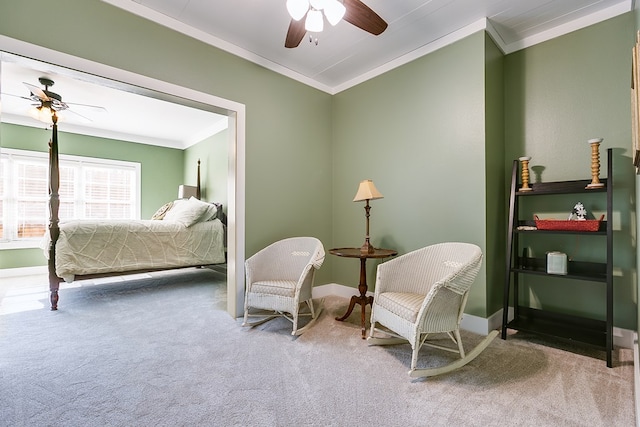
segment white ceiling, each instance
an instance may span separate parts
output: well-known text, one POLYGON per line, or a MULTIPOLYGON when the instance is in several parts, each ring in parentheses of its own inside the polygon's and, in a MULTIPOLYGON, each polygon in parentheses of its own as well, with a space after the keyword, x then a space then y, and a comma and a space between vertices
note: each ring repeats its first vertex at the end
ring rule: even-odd
MULTIPOLYGON (((284 42, 290 20, 286 8, 286 0, 101 0, 183 33, 328 93, 334 94, 463 38, 480 30, 486 30, 505 54, 510 53, 633 10, 635 0, 362 0, 387 22, 389 27, 380 36, 374 36, 343 21, 332 28, 327 22, 317 45, 304 39, 296 49, 286 49, 284 42)), ((73 113, 61 119, 59 130, 177 148, 185 148, 227 127, 227 118, 199 108, 189 107, 167 100, 161 101, 138 88, 126 87, 47 64, 15 58, 6 59, 6 54, 2 61, 0 85, 1 93, 2 121, 40 127, 44 125, 27 116, 29 91, 22 82, 39 86, 38 78, 44 76, 56 81, 49 90, 61 95, 74 111, 90 119, 86 121, 73 113), (106 108, 105 112, 73 104, 97 105, 106 108)))
POLYGON ((319 44, 309 43, 305 38, 297 48, 288 49, 283 46, 290 20, 286 7, 286 0, 102 0, 109 3, 199 39, 332 94, 339 92, 365 80, 485 28, 503 51, 509 53, 632 10, 635 0, 362 0, 388 23, 388 28, 380 36, 374 36, 344 21, 332 27, 325 21, 325 30, 317 35, 319 44))
POLYGON ((48 90, 62 96, 62 101, 69 105, 69 109, 59 113, 59 127, 60 131, 154 145, 182 149, 186 148, 227 128, 227 117, 197 107, 185 105, 160 94, 44 63, 3 53, 0 67, 1 113, 2 122, 46 129, 47 125, 31 117, 29 113, 33 108, 34 102, 29 99, 30 91, 24 83, 43 88, 38 79, 45 76, 55 82, 48 90))

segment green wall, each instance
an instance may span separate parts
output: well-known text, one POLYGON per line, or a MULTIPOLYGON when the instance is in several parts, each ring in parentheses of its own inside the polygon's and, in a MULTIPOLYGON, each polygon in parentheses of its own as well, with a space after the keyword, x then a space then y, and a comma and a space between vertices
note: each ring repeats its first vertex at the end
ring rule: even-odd
MULTIPOLYGON (((157 209, 165 203, 176 198, 178 185, 182 183, 184 172, 184 152, 180 150, 94 137, 63 132, 65 126, 61 123, 59 134, 59 154, 65 154, 137 162, 141 164, 141 218, 150 218, 157 209)), ((0 128, 0 147, 46 152, 51 135, 51 130, 1 123, 0 128)), ((21 249, 17 250, 1 250, 0 268, 12 268, 45 265, 46 261, 40 249, 21 249)))
MULTIPOLYGON (((577 179, 589 174, 589 155, 586 140, 595 136, 605 137, 603 148, 616 148, 616 264, 621 267, 616 279, 615 326, 635 327, 635 232, 630 225, 635 215, 635 179, 629 166, 630 128, 629 94, 630 50, 635 38, 635 16, 628 14, 503 57, 485 33, 478 33, 333 96, 311 88, 222 51, 95 0, 59 0, 53 9, 44 0, 25 0, 0 4, 0 34, 239 102, 246 105, 246 257, 278 238, 301 234, 317 236, 328 247, 361 245, 365 233, 363 204, 352 202, 359 180, 372 178, 385 198, 371 202, 371 235, 374 246, 395 248, 401 253, 443 240, 462 240, 480 244, 486 259, 466 312, 484 317, 501 308, 507 182, 512 160, 524 154, 533 156, 533 165, 544 166, 544 180, 577 179), (47 9, 47 20, 56 23, 56 32, 33 31, 33 15, 47 9)), ((354 261, 328 256, 316 284, 335 282, 355 286, 359 273, 354 261)), ((596 313, 601 302, 597 295, 559 290, 551 296, 557 300, 580 295, 580 310, 596 313)), ((185 164, 202 155, 200 144, 185 154, 185 164)), ((369 283, 373 283, 374 262, 369 264, 369 283)), ((189 180, 188 167, 179 179, 189 180)))
MULTIPOLYGON (((227 194, 228 190, 227 186, 228 182, 229 135, 227 129, 214 135, 192 146, 185 150, 185 165, 196 165, 199 159, 201 162, 201 197, 203 200, 222 203, 226 213, 228 200, 227 194)), ((190 183, 194 186, 197 181, 196 174, 196 170, 187 166, 185 169, 184 183, 190 183)))
MULTIPOLYGON (((629 13, 505 56, 505 119, 506 145, 505 168, 510 172, 513 159, 523 156, 531 156, 532 179, 545 181, 591 179, 591 150, 587 140, 596 137, 605 138, 600 148, 602 172, 606 163, 606 148, 614 149, 614 324, 626 328, 635 328, 637 296, 635 229, 635 180, 630 151, 631 144, 630 80, 631 64, 631 49, 635 40, 635 27, 633 14, 629 13)), ((563 307, 573 314, 590 314, 601 318, 604 314, 604 291, 602 285, 582 282, 557 281, 545 286, 532 286, 524 297, 537 306, 558 308, 563 307)), ((581 251, 588 254, 603 249, 604 242, 585 237, 578 240, 557 242, 556 246, 570 255, 581 251)), ((562 212, 570 212, 577 199, 568 199, 562 212)), ((509 184, 509 174, 505 174, 505 189, 509 184)), ((595 202, 589 202, 595 207, 605 208, 595 202)))
MULTIPOLYGON (((333 111, 334 132, 333 137, 333 242, 335 246, 359 246, 364 242, 365 230, 364 204, 352 202, 360 180, 371 179, 385 198, 371 201, 370 235, 373 246, 396 249, 401 254, 434 243, 446 241, 467 241, 485 248, 485 202, 486 196, 485 175, 485 35, 481 32, 334 96, 333 111)), ((486 312, 485 266, 473 288, 466 311, 483 317, 486 312)), ((338 283, 356 285, 359 276, 357 263, 348 259, 334 260, 333 279, 338 283)), ((368 262, 368 281, 373 289, 375 262, 368 262)))
MULTIPOLYGON (((331 96, 247 61, 97 0, 60 0, 52 8, 50 2, 42 0, 23 0, 19 2, 0 2, 0 33, 9 37, 206 93, 244 104, 246 109, 246 188, 245 255, 249 256, 276 239, 297 235, 317 236, 328 248, 331 244, 331 96), (33 31, 33 17, 44 11, 48 22, 55 22, 56 31, 33 31)), ((316 277, 317 284, 330 283, 330 260, 316 277)))
POLYGON ((487 35, 485 41, 485 113, 486 117, 485 130, 485 178, 486 192, 485 206, 486 212, 485 221, 486 245, 484 249, 485 256, 487 291, 487 315, 491 315, 502 308, 503 301, 504 261, 506 257, 506 224, 507 218, 504 213, 508 211, 508 196, 502 184, 507 173, 504 167, 505 151, 505 129, 504 115, 505 111, 504 70, 504 55, 487 35))

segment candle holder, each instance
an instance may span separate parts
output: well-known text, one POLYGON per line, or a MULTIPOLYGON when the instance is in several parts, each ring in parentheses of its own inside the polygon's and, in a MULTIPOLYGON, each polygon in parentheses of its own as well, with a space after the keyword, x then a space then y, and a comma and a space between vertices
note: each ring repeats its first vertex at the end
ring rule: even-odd
POLYGON ((604 138, 596 138, 588 140, 588 141, 591 146, 591 166, 592 182, 585 187, 587 189, 594 189, 603 188, 604 184, 600 182, 599 177, 600 169, 599 146, 603 139, 604 138))
POLYGON ((529 169, 528 167, 531 157, 521 157, 518 159, 521 163, 521 176, 522 186, 519 190, 520 192, 533 191, 529 186, 529 169))

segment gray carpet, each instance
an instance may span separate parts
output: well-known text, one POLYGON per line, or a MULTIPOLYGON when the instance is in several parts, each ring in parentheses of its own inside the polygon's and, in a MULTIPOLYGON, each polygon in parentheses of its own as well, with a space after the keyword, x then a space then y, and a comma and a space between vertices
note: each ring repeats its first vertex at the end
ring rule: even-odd
MULTIPOLYGON (((224 275, 211 270, 191 269, 178 272, 157 274, 135 281, 62 288, 59 312, 49 312, 46 293, 40 287, 6 291, 0 307, 0 425, 7 426, 411 426, 634 426, 634 422, 632 350, 616 350, 613 369, 605 368, 604 353, 584 351, 578 347, 565 351, 560 343, 541 343, 535 338, 513 333, 506 341, 497 338, 474 362, 448 375, 414 381, 407 375, 410 359, 410 346, 370 347, 359 337, 359 308, 345 323, 333 320, 345 311, 349 301, 336 297, 325 298, 325 308, 317 324, 299 338, 290 337, 290 323, 281 318, 249 330, 223 312, 225 296, 224 275)), ((418 363, 423 366, 446 363, 456 356, 425 347, 418 363)), ((464 332, 465 346, 469 351, 482 337, 464 332)))

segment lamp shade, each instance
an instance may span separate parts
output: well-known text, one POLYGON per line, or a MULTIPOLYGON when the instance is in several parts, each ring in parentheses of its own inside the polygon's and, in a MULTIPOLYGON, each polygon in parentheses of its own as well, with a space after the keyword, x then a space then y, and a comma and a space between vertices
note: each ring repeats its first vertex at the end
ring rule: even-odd
POLYGON ((355 196, 353 200, 354 202, 359 201, 378 199, 383 198, 383 196, 377 189, 374 184, 372 180, 364 180, 360 182, 359 187, 355 196))
POLYGON ((325 6, 328 1, 329 0, 309 0, 311 7, 317 10, 321 10, 325 8, 325 6))
POLYGON ((29 115, 33 118, 44 123, 49 124, 53 123, 52 117, 53 111, 49 107, 43 106, 35 107, 29 110, 29 115))
POLYGON ((286 5, 288 11, 290 15, 294 20, 299 21, 307 12, 309 8, 309 0, 287 0, 286 5))
POLYGON ((328 0, 325 4, 324 11, 326 17, 329 23, 333 26, 337 25, 343 17, 346 11, 345 7, 342 3, 337 0, 328 0))
POLYGON ((195 186, 184 185, 180 185, 178 191, 178 198, 181 199, 193 197, 198 197, 197 191, 197 187, 195 186))
POLYGON ((312 32, 323 32, 323 16, 321 11, 312 9, 307 13, 307 17, 305 23, 305 30, 312 32))

